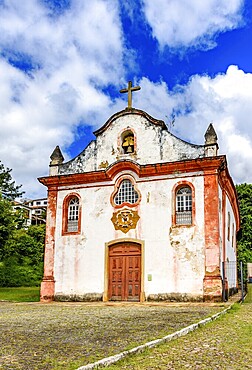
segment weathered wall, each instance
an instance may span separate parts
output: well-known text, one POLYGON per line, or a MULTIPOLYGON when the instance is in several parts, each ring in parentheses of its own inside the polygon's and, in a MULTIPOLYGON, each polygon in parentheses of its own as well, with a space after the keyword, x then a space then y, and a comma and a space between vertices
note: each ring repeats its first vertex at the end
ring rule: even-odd
POLYGON ((143 242, 143 284, 146 299, 202 299, 207 296, 221 296, 220 260, 231 253, 228 243, 224 249, 225 235, 222 230, 225 218, 221 209, 223 190, 218 185, 217 163, 212 166, 211 158, 205 161, 208 170, 202 169, 205 146, 187 143, 169 133, 162 121, 155 120, 144 112, 135 109, 119 112, 110 118, 101 129, 96 131, 96 140, 90 143, 87 148, 74 159, 64 164, 58 164, 55 174, 62 175, 89 173, 91 177, 79 176, 77 184, 73 185, 74 175, 63 177, 61 184, 72 184, 59 187, 57 203, 57 219, 55 233, 54 275, 56 296, 77 299, 102 299, 106 285, 105 276, 105 261, 106 245, 112 241, 126 239, 143 242), (133 210, 137 211, 140 218, 135 229, 131 229, 126 233, 115 229, 111 219, 115 209, 111 203, 111 195, 115 189, 115 185, 121 175, 130 175, 134 177, 137 188, 141 195, 141 200, 133 210), (183 181, 191 184, 194 191, 193 222, 191 226, 174 226, 174 189, 176 184, 183 181), (81 201, 81 235, 62 235, 63 200, 71 192, 79 193, 81 201), (126 131, 134 134, 134 153, 123 154, 122 139, 126 131), (137 166, 129 166, 127 172, 124 160, 131 161, 143 166, 140 173, 137 166), (161 163, 148 169, 145 165, 161 163), (83 185, 83 178, 93 182, 83 185), (162 175, 156 168, 163 168, 162 175), (104 174, 103 180, 97 174, 104 174), (191 159, 200 159, 195 161, 187 161, 191 159), (175 162, 180 161, 179 168, 175 162), (104 181, 99 183, 94 181, 104 181))
POLYGON ((80 193, 82 210, 81 215, 81 235, 62 236, 62 207, 64 198, 72 189, 59 190, 58 197, 57 222, 55 236, 55 262, 54 271, 56 295, 64 295, 81 296, 95 293, 97 298, 101 298, 104 291, 105 261, 105 243, 118 239, 129 238, 140 240, 144 240, 144 291, 147 298, 152 299, 159 299, 172 298, 185 299, 189 298, 196 299, 202 298, 203 292, 204 264, 204 184, 202 175, 186 178, 195 187, 195 221, 193 226, 172 226, 172 214, 173 206, 172 191, 175 184, 185 178, 181 173, 181 178, 157 177, 150 179, 139 179, 134 175, 137 183, 137 187, 141 194, 141 202, 136 208, 140 217, 136 229, 129 230, 126 234, 119 230, 115 230, 111 219, 114 209, 110 201, 110 197, 114 190, 114 183, 121 174, 117 174, 113 182, 107 184, 85 185, 74 191, 80 193))
POLYGON ((110 123, 106 130, 97 136, 97 140, 90 143, 88 147, 78 156, 69 162, 59 166, 59 173, 64 174, 93 171, 105 168, 119 160, 128 159, 135 161, 140 164, 147 164, 167 162, 204 157, 204 146, 190 144, 183 141, 173 135, 166 130, 159 126, 154 125, 141 115, 131 114, 129 116, 125 115, 119 117, 110 123), (135 135, 135 153, 129 154, 123 154, 120 141, 122 132, 127 129, 131 129, 135 135))

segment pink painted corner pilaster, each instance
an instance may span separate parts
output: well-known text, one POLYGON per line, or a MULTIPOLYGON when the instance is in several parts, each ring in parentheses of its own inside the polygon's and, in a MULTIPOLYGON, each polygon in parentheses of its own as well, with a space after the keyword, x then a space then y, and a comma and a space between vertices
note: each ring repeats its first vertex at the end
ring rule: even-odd
POLYGON ((56 215, 57 201, 57 186, 52 188, 48 189, 48 204, 47 208, 46 231, 45 249, 44 260, 44 274, 43 279, 41 284, 40 295, 40 301, 52 301, 54 298, 55 287, 54 272, 54 260, 55 238, 56 215))
POLYGON ((220 242, 219 207, 218 182, 218 176, 217 169, 213 169, 204 174, 204 203, 205 231, 205 275, 203 283, 204 295, 204 300, 209 300, 220 301, 222 298, 222 280, 220 270, 220 242))

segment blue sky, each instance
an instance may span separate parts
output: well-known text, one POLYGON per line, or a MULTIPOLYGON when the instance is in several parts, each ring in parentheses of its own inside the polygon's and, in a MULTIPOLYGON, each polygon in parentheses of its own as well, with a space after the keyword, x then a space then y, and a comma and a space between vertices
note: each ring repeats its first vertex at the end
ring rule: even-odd
POLYGON ((210 122, 214 124, 219 140, 220 154, 226 154, 230 171, 235 183, 252 182, 252 47, 252 2, 248 0, 120 0, 0 0, 0 128, 0 160, 7 166, 13 169, 13 176, 18 184, 22 184, 27 197, 46 196, 45 188, 37 182, 37 177, 47 175, 50 156, 56 145, 60 146, 66 160, 76 156, 93 138, 92 132, 102 125, 114 113, 127 107, 127 95, 118 93, 120 89, 126 87, 128 79, 141 86, 141 90, 133 95, 133 107, 145 110, 156 118, 164 120, 168 126, 175 116, 175 122, 171 129, 176 136, 193 143, 204 144, 204 134, 210 122))

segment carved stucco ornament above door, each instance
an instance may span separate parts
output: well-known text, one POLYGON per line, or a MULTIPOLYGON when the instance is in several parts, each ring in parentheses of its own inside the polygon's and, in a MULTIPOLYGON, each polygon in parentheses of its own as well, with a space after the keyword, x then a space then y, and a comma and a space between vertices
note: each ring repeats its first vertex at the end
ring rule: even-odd
POLYGON ((113 213, 111 220, 114 224, 115 230, 120 230, 125 233, 126 233, 131 229, 135 229, 138 221, 140 217, 136 211, 126 208, 125 208, 113 213))

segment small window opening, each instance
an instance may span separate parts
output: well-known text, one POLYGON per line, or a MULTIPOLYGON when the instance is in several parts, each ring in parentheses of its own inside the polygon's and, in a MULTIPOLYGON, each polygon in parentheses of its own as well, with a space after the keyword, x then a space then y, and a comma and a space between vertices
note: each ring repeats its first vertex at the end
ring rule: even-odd
POLYGON ((192 192, 190 187, 182 187, 177 191, 176 196, 176 224, 179 225, 191 225, 192 223, 192 192))

